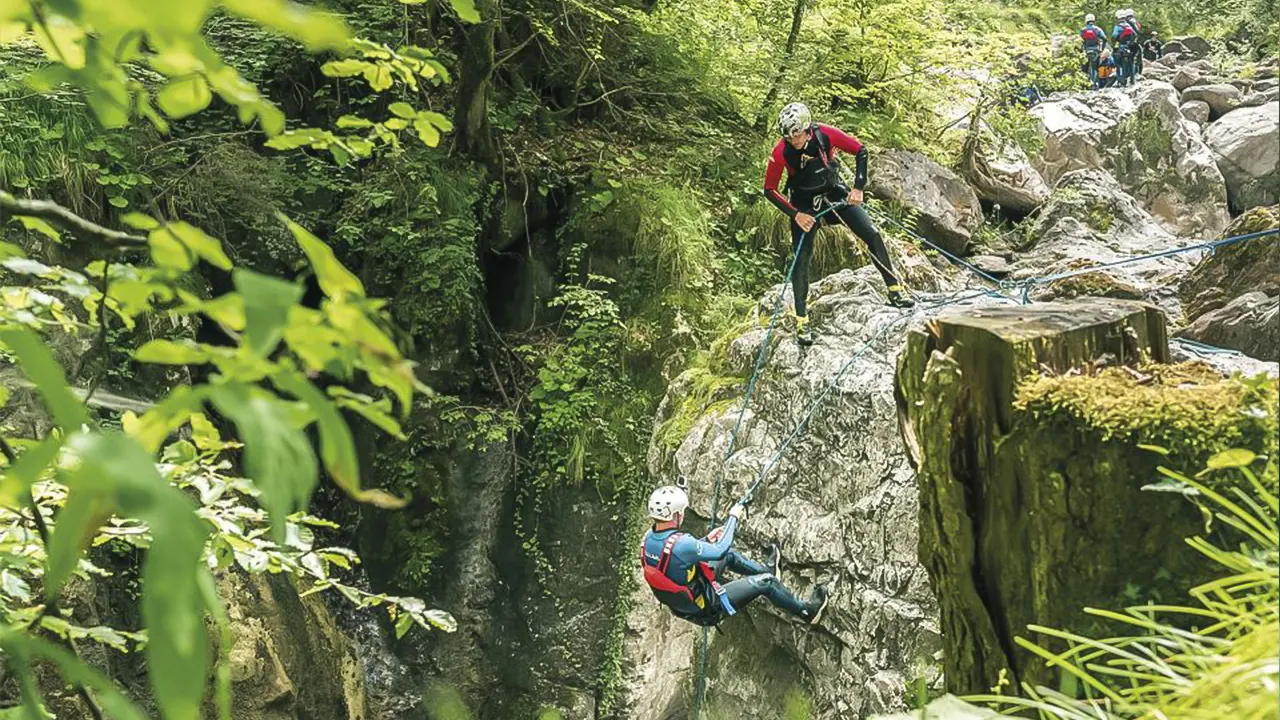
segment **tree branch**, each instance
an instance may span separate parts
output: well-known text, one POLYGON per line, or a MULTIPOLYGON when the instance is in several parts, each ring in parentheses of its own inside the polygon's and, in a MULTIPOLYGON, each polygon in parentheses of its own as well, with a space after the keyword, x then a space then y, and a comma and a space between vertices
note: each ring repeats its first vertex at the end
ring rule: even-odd
POLYGON ((126 249, 145 248, 149 245, 147 237, 110 229, 96 224, 51 201, 19 199, 0 189, 0 220, 10 214, 39 218, 68 231, 79 240, 104 244, 114 249, 126 249))

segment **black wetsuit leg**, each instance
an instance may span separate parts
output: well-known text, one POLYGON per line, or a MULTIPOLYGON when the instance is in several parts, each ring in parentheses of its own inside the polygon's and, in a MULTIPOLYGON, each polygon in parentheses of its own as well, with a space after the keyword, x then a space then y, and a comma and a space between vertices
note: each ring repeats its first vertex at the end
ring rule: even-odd
MULTIPOLYGON (((807 298, 809 290, 809 268, 811 261, 815 237, 819 227, 819 222, 815 224, 810 232, 804 233, 794 219, 791 222, 793 249, 799 255, 795 260, 795 267, 791 277, 796 312, 797 316, 807 316, 807 298)), ((809 210, 805 212, 812 214, 809 210)))
POLYGON ((866 244, 870 252, 874 264, 881 275, 887 287, 896 285, 898 282, 893 272, 892 265, 883 239, 870 216, 862 206, 848 206, 839 211, 839 219, 856 235, 866 244))
POLYGON ((758 597, 766 597, 774 605, 793 615, 802 616, 806 608, 806 604, 789 591, 773 574, 763 573, 730 582, 722 586, 727 598, 736 611, 740 612, 758 597))

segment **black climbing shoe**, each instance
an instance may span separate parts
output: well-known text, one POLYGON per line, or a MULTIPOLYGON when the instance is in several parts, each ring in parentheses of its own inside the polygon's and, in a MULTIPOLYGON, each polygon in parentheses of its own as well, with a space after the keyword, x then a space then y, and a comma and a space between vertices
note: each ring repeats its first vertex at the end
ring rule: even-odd
POLYGON ((780 577, 781 564, 782 560, 781 555, 781 547, 780 543, 775 542, 770 545, 770 559, 766 566, 771 574, 776 577, 780 577))
POLYGON ((905 293, 904 288, 900 285, 896 284, 888 287, 888 295, 889 303, 894 306, 900 308, 910 308, 914 306, 915 302, 910 296, 905 293))
POLYGON ((828 601, 830 596, 828 589, 826 585, 820 585, 814 590, 803 614, 805 621, 810 624, 817 624, 828 601))

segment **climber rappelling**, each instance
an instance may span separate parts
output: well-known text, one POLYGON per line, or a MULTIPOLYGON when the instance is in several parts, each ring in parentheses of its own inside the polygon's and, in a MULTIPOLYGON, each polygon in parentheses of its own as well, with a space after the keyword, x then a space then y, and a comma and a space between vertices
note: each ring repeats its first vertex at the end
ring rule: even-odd
POLYGON ((865 242, 886 285, 890 303, 899 307, 909 307, 914 304, 896 278, 884 242, 870 216, 861 206, 867 175, 867 148, 855 138, 832 126, 814 123, 809 109, 803 103, 790 103, 779 114, 778 131, 781 136, 768 161, 764 182, 764 193, 769 200, 790 218, 793 246, 797 259, 792 279, 795 301, 797 340, 802 344, 812 344, 807 322, 807 301, 814 234, 818 225, 841 222, 865 242), (854 188, 850 188, 841 180, 833 154, 837 149, 856 156, 854 188), (786 197, 778 190, 784 169, 788 176, 786 197), (833 211, 819 215, 825 208, 833 211))
POLYGON ((712 626, 741 610, 757 598, 766 597, 776 606, 807 623, 817 623, 828 598, 826 586, 817 586, 808 602, 801 601, 784 586, 777 576, 780 562, 780 550, 775 544, 770 565, 761 565, 732 549, 735 532, 746 509, 740 501, 730 509, 725 524, 701 540, 679 530, 688 504, 688 495, 678 486, 665 486, 653 491, 647 508, 654 524, 642 541, 642 564, 645 580, 658 600, 669 607, 675 615, 698 625, 712 626), (725 572, 732 572, 744 577, 720 584, 725 572))

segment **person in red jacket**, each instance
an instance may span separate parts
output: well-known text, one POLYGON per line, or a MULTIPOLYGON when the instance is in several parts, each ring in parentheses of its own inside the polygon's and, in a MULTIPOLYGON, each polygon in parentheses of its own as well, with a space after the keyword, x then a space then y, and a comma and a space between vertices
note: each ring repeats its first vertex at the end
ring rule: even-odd
POLYGON ((815 123, 808 108, 803 103, 791 103, 782 109, 778 122, 778 131, 782 137, 773 150, 767 165, 764 181, 764 195, 791 219, 793 249, 798 256, 792 277, 797 325, 797 341, 805 346, 813 342, 807 326, 807 299, 809 284, 809 266, 818 222, 814 216, 824 208, 842 201, 848 205, 822 216, 822 222, 828 224, 843 223, 867 244, 873 260, 886 285, 890 303, 899 307, 910 307, 914 304, 896 278, 883 240, 867 212, 861 207, 867 175, 867 149, 861 142, 836 127, 815 123), (842 151, 855 157, 854 188, 848 188, 839 176, 834 151, 842 151), (788 180, 786 197, 778 188, 785 170, 788 180))

